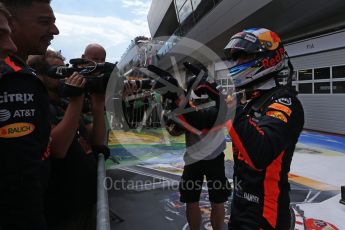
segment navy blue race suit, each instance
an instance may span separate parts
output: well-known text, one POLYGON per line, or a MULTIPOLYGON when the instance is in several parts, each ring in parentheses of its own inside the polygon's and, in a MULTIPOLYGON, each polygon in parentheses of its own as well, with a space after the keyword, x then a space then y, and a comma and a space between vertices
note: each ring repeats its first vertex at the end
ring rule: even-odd
POLYGON ((290 229, 290 213, 289 209, 290 201, 289 195, 290 187, 288 180, 288 175, 293 154, 295 147, 304 124, 304 114, 302 106, 300 102, 296 97, 297 93, 292 88, 283 86, 266 91, 259 97, 250 101, 248 104, 238 106, 232 126, 228 126, 233 143, 234 163, 234 191, 231 212, 231 218, 229 224, 229 229, 242 230, 267 229, 290 229))
POLYGON ((27 68, 25 64, 13 57, 8 57, 1 63, 0 90, 0 187, 0 225, 3 230, 8 229, 12 230, 21 229, 46 229, 44 214, 44 192, 49 174, 49 163, 47 159, 49 156, 50 125, 49 114, 49 98, 46 89, 42 83, 31 69, 27 68))

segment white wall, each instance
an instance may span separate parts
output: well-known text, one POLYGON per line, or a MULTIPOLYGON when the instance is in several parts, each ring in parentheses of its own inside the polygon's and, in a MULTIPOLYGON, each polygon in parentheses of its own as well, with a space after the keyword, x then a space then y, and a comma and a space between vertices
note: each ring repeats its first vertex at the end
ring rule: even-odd
POLYGON ((152 0, 152 1, 149 12, 147 18, 150 31, 151 35, 154 35, 158 29, 161 23, 169 8, 169 7, 173 1, 174 0, 152 0))
MULTIPOLYGON (((305 128, 315 130, 341 134, 345 134, 345 94, 300 94, 299 97, 304 107, 305 113, 305 128)), ((295 70, 311 69, 315 68, 336 66, 341 65, 345 65, 345 49, 342 48, 304 55, 291 58, 292 63, 294 66, 295 70)), ((322 41, 327 43, 317 43, 321 40, 311 40, 300 43, 295 43, 295 47, 290 46, 290 51, 294 50, 295 54, 306 52, 301 48, 308 44, 314 44, 314 47, 322 48, 322 46, 326 49, 332 49, 338 47, 345 47, 345 40, 339 41, 337 36, 333 37, 331 36, 327 38, 323 37, 322 41), (301 49, 298 51, 298 46, 301 49)))
POLYGON ((309 129, 328 132, 332 133, 345 134, 345 120, 344 116, 345 112, 345 94, 333 95, 326 95, 300 94, 299 97, 303 105, 305 113, 305 124, 304 128, 309 129))

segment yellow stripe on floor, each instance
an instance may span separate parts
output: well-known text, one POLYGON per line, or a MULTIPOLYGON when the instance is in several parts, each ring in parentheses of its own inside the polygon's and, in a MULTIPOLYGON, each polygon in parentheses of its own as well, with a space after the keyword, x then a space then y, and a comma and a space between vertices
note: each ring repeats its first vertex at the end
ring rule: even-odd
POLYGON ((305 177, 289 173, 289 181, 290 181, 306 186, 317 190, 324 191, 331 191, 340 190, 340 187, 339 187, 325 183, 315 180, 305 177))

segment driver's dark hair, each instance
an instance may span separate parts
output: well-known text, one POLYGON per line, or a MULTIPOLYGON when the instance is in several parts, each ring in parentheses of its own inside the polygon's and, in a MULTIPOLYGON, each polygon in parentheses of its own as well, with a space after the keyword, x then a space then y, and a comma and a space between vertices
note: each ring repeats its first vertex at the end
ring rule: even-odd
POLYGON ((29 7, 35 2, 40 3, 46 3, 50 4, 51 2, 51 0, 0 0, 3 3, 13 16, 16 16, 16 11, 22 8, 29 7))

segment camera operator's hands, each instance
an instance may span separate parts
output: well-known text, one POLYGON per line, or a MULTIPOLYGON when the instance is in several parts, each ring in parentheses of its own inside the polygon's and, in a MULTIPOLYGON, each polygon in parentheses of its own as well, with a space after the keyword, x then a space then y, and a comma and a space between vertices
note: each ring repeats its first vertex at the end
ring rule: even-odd
POLYGON ((74 72, 71 76, 65 79, 65 84, 76 87, 80 88, 84 88, 84 87, 86 83, 86 79, 81 75, 76 72, 74 72))
POLYGON ((59 95, 62 97, 70 97, 70 98, 74 97, 78 97, 84 94, 84 88, 87 81, 84 77, 76 72, 75 72, 69 77, 64 79, 64 80, 60 82, 59 89, 59 95))
POLYGON ((56 158, 65 158, 65 157, 78 129, 80 116, 82 110, 84 99, 84 88, 86 81, 83 77, 77 73, 73 73, 71 76, 65 79, 62 86, 60 90, 63 90, 63 96, 69 97, 69 102, 64 114, 63 118, 52 130, 51 135, 52 139, 51 146, 52 155, 56 158))

